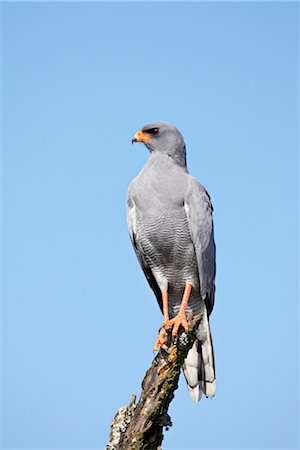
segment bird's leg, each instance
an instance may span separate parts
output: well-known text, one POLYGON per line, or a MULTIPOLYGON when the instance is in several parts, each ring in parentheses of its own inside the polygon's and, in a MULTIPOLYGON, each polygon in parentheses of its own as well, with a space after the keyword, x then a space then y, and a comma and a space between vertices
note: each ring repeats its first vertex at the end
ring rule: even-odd
POLYGON ((162 291, 162 303, 163 307, 164 323, 160 330, 158 337, 154 345, 154 350, 156 351, 157 350, 159 346, 163 348, 165 347, 165 340, 167 325, 169 322, 168 298, 168 291, 162 291))
POLYGON ((180 325, 188 332, 188 324, 186 314, 186 310, 192 289, 192 283, 186 282, 185 288, 179 312, 173 319, 169 320, 168 301, 168 291, 162 291, 162 298, 164 319, 164 323, 160 330, 158 338, 154 345, 155 352, 159 346, 166 349, 165 339, 166 337, 167 331, 173 327, 172 332, 173 337, 177 336, 180 325))
POLYGON ((162 291, 162 300, 163 308, 164 322, 164 326, 169 320, 169 316, 168 299, 168 291, 162 291))
POLYGON ((173 336, 177 336, 179 328, 181 325, 186 330, 184 331, 188 331, 188 324, 186 316, 186 309, 191 292, 192 288, 192 284, 188 281, 185 286, 185 288, 181 304, 180 309, 177 315, 166 324, 167 328, 169 328, 173 326, 172 335, 173 336))

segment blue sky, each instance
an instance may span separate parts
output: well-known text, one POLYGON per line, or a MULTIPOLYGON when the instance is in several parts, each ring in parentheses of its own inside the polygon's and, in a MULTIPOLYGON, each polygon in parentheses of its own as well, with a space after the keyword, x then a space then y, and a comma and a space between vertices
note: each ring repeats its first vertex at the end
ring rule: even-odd
POLYGON ((217 299, 211 322, 217 367, 217 397, 194 404, 190 399, 183 379, 170 408, 173 426, 165 435, 164 450, 224 448, 298 448, 298 306, 297 301, 298 137, 298 7, 296 3, 206 3, 9 3, 2 4, 3 134, 3 371, 3 449, 104 448, 116 409, 129 402, 132 393, 139 393, 142 378, 152 359, 152 346, 162 320, 154 297, 138 265, 128 237, 125 215, 126 190, 132 178, 139 172, 149 155, 142 145, 131 146, 130 137, 146 122, 164 119, 175 124, 186 138, 189 171, 204 183, 213 200, 217 249, 217 299))

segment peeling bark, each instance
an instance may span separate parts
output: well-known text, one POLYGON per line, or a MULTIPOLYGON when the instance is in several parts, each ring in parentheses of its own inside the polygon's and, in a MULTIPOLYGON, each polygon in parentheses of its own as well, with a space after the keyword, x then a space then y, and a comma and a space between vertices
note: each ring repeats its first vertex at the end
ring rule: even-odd
POLYGON ((171 337, 169 343, 168 352, 161 349, 155 357, 142 382, 142 390, 139 401, 135 404, 136 397, 132 396, 129 406, 122 406, 116 414, 112 423, 109 441, 105 450, 159 450, 163 439, 163 428, 168 429, 172 424, 171 419, 167 412, 170 404, 174 397, 174 393, 177 388, 182 364, 194 342, 202 315, 196 315, 189 320, 189 332, 181 331, 175 342, 171 342, 171 337))

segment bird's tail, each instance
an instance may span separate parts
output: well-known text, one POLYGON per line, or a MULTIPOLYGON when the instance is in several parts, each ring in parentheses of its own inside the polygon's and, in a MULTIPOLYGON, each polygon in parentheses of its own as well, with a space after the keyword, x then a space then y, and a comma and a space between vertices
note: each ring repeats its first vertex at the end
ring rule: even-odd
POLYGON ((216 385, 215 368, 213 346, 209 323, 208 317, 206 312, 201 320, 198 330, 197 337, 185 360, 182 368, 185 376, 189 392, 193 400, 197 402, 199 401, 203 393, 208 397, 213 397, 215 394, 216 385))

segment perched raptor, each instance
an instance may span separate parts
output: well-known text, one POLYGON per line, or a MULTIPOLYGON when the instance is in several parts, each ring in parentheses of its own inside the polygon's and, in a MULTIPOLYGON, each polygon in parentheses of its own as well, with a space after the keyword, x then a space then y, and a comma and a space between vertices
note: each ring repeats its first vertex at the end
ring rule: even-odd
POLYGON ((133 136, 132 142, 143 142, 150 152, 150 157, 141 172, 130 184, 127 200, 127 219, 130 236, 139 262, 163 312, 164 322, 154 348, 164 347, 167 330, 172 330, 172 336, 176 336, 180 326, 188 329, 187 316, 190 312, 203 314, 195 341, 184 362, 183 369, 192 400, 199 401, 203 392, 208 397, 213 397, 215 393, 215 373, 214 358, 209 320, 214 305, 215 285, 215 249, 212 214, 213 210, 209 195, 203 186, 193 177, 188 172, 186 164, 186 151, 184 139, 175 126, 165 122, 154 122, 146 125, 133 136))

